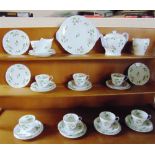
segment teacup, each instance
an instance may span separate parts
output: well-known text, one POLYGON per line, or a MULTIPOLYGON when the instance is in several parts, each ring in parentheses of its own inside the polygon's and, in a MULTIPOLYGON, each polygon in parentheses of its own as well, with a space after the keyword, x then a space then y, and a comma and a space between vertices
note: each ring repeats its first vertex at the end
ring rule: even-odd
POLYGON ((53 81, 53 77, 46 74, 39 74, 41 75, 37 75, 36 74, 35 79, 37 83, 38 87, 43 88, 47 87, 48 85, 51 81, 52 79, 53 81))
POLYGON ((112 125, 113 124, 117 121, 119 121, 119 117, 115 117, 117 116, 113 113, 108 111, 104 111, 100 113, 99 116, 101 124, 103 128, 110 128, 112 125))
POLYGON ((75 129, 77 125, 82 118, 80 117, 76 114, 72 113, 69 113, 63 116, 63 121, 67 130, 71 130, 75 129))
POLYGON ((139 126, 143 125, 143 123, 147 120, 151 119, 151 115, 149 115, 144 111, 136 109, 135 109, 131 111, 131 115, 134 125, 139 126))
POLYGON ((19 120, 19 125, 22 130, 28 131, 33 129, 35 125, 35 121, 36 119, 34 115, 26 115, 22 116, 19 120))
POLYGON ((146 52, 150 42, 150 39, 146 38, 133 38, 133 54, 138 55, 145 55, 145 51, 146 52))
POLYGON ((42 38, 38 41, 31 41, 31 44, 33 48, 33 51, 37 53, 42 53, 49 52, 49 50, 50 50, 52 45, 53 39, 44 39, 42 38))
POLYGON ((75 73, 74 75, 73 73, 73 77, 75 84, 75 85, 80 87, 84 85, 85 83, 89 78, 89 76, 83 73, 75 73))
POLYGON ((123 84, 122 83, 126 80, 127 80, 127 78, 124 74, 118 73, 112 73, 111 76, 112 82, 115 86, 119 86, 123 84))

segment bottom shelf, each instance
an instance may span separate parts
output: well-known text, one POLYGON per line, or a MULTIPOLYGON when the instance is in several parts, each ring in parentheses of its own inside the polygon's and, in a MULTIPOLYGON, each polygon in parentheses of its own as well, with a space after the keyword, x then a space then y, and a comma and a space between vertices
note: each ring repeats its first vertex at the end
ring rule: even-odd
POLYGON ((84 144, 88 143, 95 144, 101 144, 108 143, 106 144, 119 143, 130 143, 128 144, 137 143, 155 143, 155 128, 152 132, 148 133, 140 133, 133 131, 127 127, 126 126, 124 122, 124 119, 126 115, 130 113, 131 109, 135 108, 139 108, 144 110, 150 114, 152 115, 152 121, 155 126, 155 113, 154 109, 150 106, 145 106, 147 107, 121 107, 105 108, 107 107, 100 108, 74 109, 66 109, 44 110, 7 110, 3 111, 0 115, 0 143, 4 144, 5 143, 25 143, 30 144, 34 143, 43 144, 61 144, 72 143, 70 144, 77 143, 84 144), (33 140, 25 141, 18 140, 13 137, 13 129, 17 122, 20 117, 26 114, 34 114, 37 118, 38 119, 43 122, 45 127, 44 131, 41 135, 34 139, 33 140), (87 133, 84 137, 77 139, 69 139, 62 137, 59 133, 57 129, 57 124, 62 118, 64 114, 68 113, 69 112, 74 112, 81 116, 82 116, 83 120, 86 124, 88 129, 87 133), (113 112, 120 117, 120 122, 122 126, 122 130, 121 133, 115 136, 110 136, 102 135, 95 131, 95 130, 93 126, 93 122, 94 118, 96 118, 100 112, 105 110, 109 110, 113 112))

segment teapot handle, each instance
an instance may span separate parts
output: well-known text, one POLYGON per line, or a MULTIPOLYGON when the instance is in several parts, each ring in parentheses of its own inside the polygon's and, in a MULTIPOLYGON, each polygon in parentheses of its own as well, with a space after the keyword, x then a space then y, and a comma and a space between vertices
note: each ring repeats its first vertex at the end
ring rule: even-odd
POLYGON ((106 40, 105 41, 105 36, 102 35, 104 34, 100 34, 100 36, 101 42, 103 47, 106 48, 108 46, 106 40))
POLYGON ((126 32, 124 32, 123 35, 126 39, 127 42, 129 38, 129 34, 126 32))

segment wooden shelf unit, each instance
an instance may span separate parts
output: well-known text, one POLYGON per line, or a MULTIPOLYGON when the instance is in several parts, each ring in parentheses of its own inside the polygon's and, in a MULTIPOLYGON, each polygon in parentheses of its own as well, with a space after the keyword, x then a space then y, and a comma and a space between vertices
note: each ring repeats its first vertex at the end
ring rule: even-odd
MULTIPOLYGON (((2 46, 2 42, 0 45, 0 70, 1 74, 0 79, 0 107, 7 109, 0 115, 0 130, 1 136, 0 143, 155 143, 154 136, 154 131, 149 134, 141 134, 133 131, 124 126, 121 134, 117 136, 111 137, 98 134, 92 127, 92 121, 98 114, 101 111, 108 107, 112 107, 111 110, 117 113, 120 108, 120 116, 122 112, 125 116, 130 108, 134 108, 140 105, 152 104, 154 99, 155 91, 155 73, 154 66, 155 62, 154 55, 155 37, 155 32, 153 28, 127 28, 129 27, 117 28, 113 27, 109 28, 100 27, 99 30, 104 34, 108 33, 114 30, 121 32, 128 32, 130 37, 128 42, 122 52, 122 56, 115 57, 105 56, 104 53, 104 49, 101 45, 100 39, 96 44, 92 51, 86 55, 80 56, 72 56, 65 51, 55 39, 53 43, 53 47, 57 54, 47 58, 32 57, 26 54, 21 56, 11 56, 6 54, 2 46), (135 62, 140 62, 144 63, 149 67, 151 74, 150 80, 145 86, 132 86, 131 89, 122 91, 109 89, 111 88, 106 88, 105 81, 110 78, 110 73, 117 72, 127 74, 128 67, 135 62), (14 139, 12 134, 12 130, 18 119, 18 118, 27 113, 31 113, 36 115, 45 125, 45 130, 42 135, 31 141, 25 142, 14 139), (79 111, 88 125, 88 134, 82 138, 77 140, 70 140, 62 137, 58 132, 56 126, 64 114, 72 111, 78 113, 79 111), (8 86, 5 80, 5 74, 7 69, 11 64, 22 63, 29 67, 32 75, 32 79, 27 87, 20 89, 15 89, 8 86), (35 75, 42 73, 53 75, 55 81, 57 85, 57 88, 51 92, 45 93, 40 93, 32 92, 29 88, 30 85, 34 80, 35 75), (93 84, 93 88, 91 90, 84 92, 78 92, 67 89, 67 82, 72 79, 72 74, 77 72, 83 72, 90 75, 90 79, 93 84), (132 54, 131 41, 133 37, 144 38, 150 38, 151 42, 148 50, 146 56, 136 56, 132 54), (129 106, 127 111, 122 108, 126 107, 129 106), (80 109, 84 107, 86 108, 84 110, 80 109), (73 111, 69 108, 75 109, 73 111), (19 109, 17 110, 10 110, 12 109, 19 109), (92 110, 98 108, 98 110, 92 110)), ((42 28, 19 28, 27 33, 31 40, 37 40, 41 38, 49 38, 54 37, 58 27, 42 28)), ((13 28, 0 28, 0 40, 2 40, 4 34, 13 28)), ((149 106, 148 110, 154 115, 153 110, 149 106)))

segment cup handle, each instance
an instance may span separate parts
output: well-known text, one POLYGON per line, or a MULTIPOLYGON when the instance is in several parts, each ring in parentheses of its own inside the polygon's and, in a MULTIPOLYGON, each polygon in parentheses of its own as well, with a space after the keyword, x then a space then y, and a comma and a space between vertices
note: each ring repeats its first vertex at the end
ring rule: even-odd
POLYGON ((87 80, 91 79, 90 78, 89 74, 88 76, 87 74, 87 80))
POLYGON ((128 80, 128 76, 125 76, 125 77, 124 81, 128 80))
POLYGON ((53 80, 53 76, 51 74, 49 79, 50 81, 53 80))
POLYGON ((82 118, 83 117, 79 116, 79 120, 82 120, 82 118))
POLYGON ((117 116, 115 120, 115 121, 119 121, 119 117, 117 116))
POLYGON ((148 118, 146 119, 150 120, 151 119, 151 115, 148 115, 148 118))

